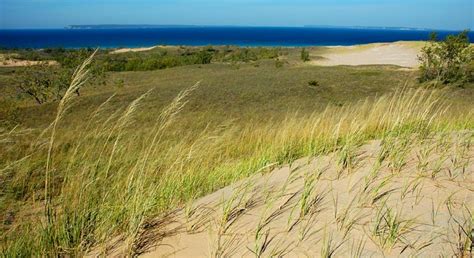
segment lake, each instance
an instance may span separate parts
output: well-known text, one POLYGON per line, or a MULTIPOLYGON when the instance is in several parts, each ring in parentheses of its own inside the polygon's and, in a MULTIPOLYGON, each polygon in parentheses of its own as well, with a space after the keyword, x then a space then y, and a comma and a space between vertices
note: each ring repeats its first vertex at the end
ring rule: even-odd
MULTIPOLYGON (((78 29, 0 30, 0 47, 9 48, 40 48, 61 47, 70 48, 93 47, 109 48, 126 47, 145 47, 159 45, 185 45, 192 46, 215 45, 260 46, 320 46, 351 45, 381 42, 410 41, 427 40, 431 32, 427 30, 389 29, 318 28, 308 27, 179 27, 177 28, 154 28, 144 29, 140 28, 124 29, 78 29)), ((437 31, 441 38, 459 32, 447 31, 437 31)), ((474 35, 471 31, 470 36, 472 42, 474 35)))

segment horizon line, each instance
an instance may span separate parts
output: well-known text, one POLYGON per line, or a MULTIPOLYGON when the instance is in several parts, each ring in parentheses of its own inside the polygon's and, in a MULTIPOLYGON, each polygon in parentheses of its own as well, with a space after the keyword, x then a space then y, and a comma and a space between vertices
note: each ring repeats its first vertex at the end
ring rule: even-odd
MULTIPOLYGON (((58 27, 34 27, 4 28, 0 28, 0 30, 45 30, 52 29, 50 30, 59 29, 91 29, 89 28, 73 28, 76 27, 102 27, 111 26, 121 27, 119 26, 128 27, 138 27, 135 29, 147 29, 146 27, 168 28, 179 27, 183 28, 190 27, 188 28, 197 27, 230 27, 243 28, 247 27, 264 28, 332 28, 336 29, 338 28, 355 29, 366 29, 407 30, 430 31, 462 31, 467 30, 472 32, 471 28, 458 29, 436 28, 409 27, 401 26, 373 26, 351 25, 313 25, 309 24, 305 25, 228 25, 224 24, 220 25, 175 24, 133 24, 107 23, 102 24, 74 24, 58 27), (139 28, 141 26, 144 28, 139 28)), ((125 29, 123 28, 109 28, 112 29, 125 29)))

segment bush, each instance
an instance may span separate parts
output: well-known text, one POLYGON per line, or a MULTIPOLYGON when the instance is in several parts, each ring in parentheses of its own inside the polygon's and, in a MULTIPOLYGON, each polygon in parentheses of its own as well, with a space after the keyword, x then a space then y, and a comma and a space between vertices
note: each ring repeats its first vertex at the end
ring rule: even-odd
POLYGON ((284 65, 284 61, 282 61, 278 59, 276 59, 275 62, 275 67, 278 68, 282 68, 284 65))
POLYGON ((200 51, 199 51, 196 56, 196 64, 210 64, 213 57, 213 56, 212 52, 204 50, 200 51))
POLYGON ((109 55, 101 57, 101 59, 97 62, 102 65, 104 70, 109 71, 114 71, 118 72, 125 71, 149 71, 170 68, 187 65, 200 64, 210 64, 213 58, 213 50, 209 50, 191 51, 187 51, 181 54, 171 54, 166 51, 149 55, 147 54, 139 54, 137 53, 132 55, 128 54, 122 55, 109 55))
MULTIPOLYGON (((108 50, 98 50, 95 61, 91 64, 90 71, 96 79, 104 79, 106 71, 120 72, 123 71, 147 71, 165 69, 180 66, 209 64, 213 61, 220 62, 252 62, 264 59, 272 59, 277 58, 280 54, 281 48, 237 48, 225 47, 222 49, 216 49, 212 47, 194 48, 182 47, 177 51, 162 49, 153 50, 152 52, 111 54, 108 50)), ((66 69, 73 70, 79 65, 81 60, 83 60, 92 54, 95 50, 90 48, 78 49, 50 48, 51 49, 37 50, 28 49, 12 50, 10 48, 8 53, 14 53, 16 59, 36 61, 49 61, 53 60, 60 64, 62 68, 66 69)))
POLYGON ((27 67, 18 70, 16 78, 16 87, 21 94, 28 96, 35 100, 39 105, 49 101, 58 100, 62 98, 62 94, 69 85, 70 75, 68 71, 57 66, 51 66, 47 64, 43 64, 39 65, 27 67))
POLYGON ((308 82, 308 85, 311 86, 316 87, 320 86, 319 82, 315 80, 312 80, 308 82))
MULTIPOLYGON (((88 55, 94 53, 94 50, 89 50, 70 51, 57 60, 60 65, 52 65, 46 62, 41 62, 37 65, 19 68, 16 72, 15 81, 15 85, 20 95, 27 96, 35 100, 37 104, 41 104, 52 101, 57 101, 62 98, 64 93, 69 86, 77 68, 81 65, 82 60, 87 59, 88 55)), ((105 84, 106 80, 106 76, 104 67, 93 63, 87 66, 89 72, 86 80, 88 84, 105 84)), ((74 92, 80 96, 80 90, 79 88, 74 92)), ((58 53, 59 49, 53 53, 58 53)), ((49 52, 54 50, 45 50, 49 52)))
POLYGON ((421 61, 419 82, 434 81, 445 84, 457 82, 463 83, 470 81, 474 81, 473 70, 474 50, 470 43, 467 30, 457 35, 450 35, 443 41, 438 41, 436 33, 433 33, 429 44, 423 48, 419 60, 421 61))
POLYGON ((301 53, 301 60, 304 62, 310 61, 310 55, 308 51, 307 52, 305 48, 302 48, 301 53))
POLYGON ((260 47, 256 48, 244 48, 230 49, 226 47, 221 53, 216 53, 216 56, 219 61, 228 62, 242 62, 246 63, 264 59, 272 59, 277 58, 280 54, 280 48, 264 48, 260 47))

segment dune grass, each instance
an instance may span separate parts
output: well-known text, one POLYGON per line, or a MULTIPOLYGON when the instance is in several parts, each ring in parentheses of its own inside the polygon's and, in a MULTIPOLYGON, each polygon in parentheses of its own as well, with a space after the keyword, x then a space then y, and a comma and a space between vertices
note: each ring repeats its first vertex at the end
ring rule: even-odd
MULTIPOLYGON (((207 127, 199 133, 170 137, 170 126, 177 122, 176 117, 184 108, 190 95, 199 87, 198 83, 178 94, 160 113, 150 118, 155 121, 153 127, 140 130, 135 116, 144 111, 143 102, 151 93, 146 92, 121 109, 110 108, 114 95, 98 107, 75 128, 61 125, 67 110, 74 112, 74 94, 66 94, 59 104, 54 122, 29 146, 14 146, 28 153, 23 158, 10 162, 0 170, 0 180, 5 187, 2 194, 3 200, 14 202, 21 200, 22 217, 2 234, 0 254, 7 257, 24 256, 81 256, 93 249, 105 254, 117 239, 126 243, 126 253, 134 255, 140 252, 140 234, 153 217, 162 215, 194 199, 274 165, 290 163, 301 157, 318 155, 333 152, 339 153, 342 170, 354 165, 351 148, 368 140, 409 133, 447 132, 474 128, 474 115, 472 111, 463 113, 453 112, 446 103, 442 90, 413 89, 404 88, 393 93, 342 106, 329 105, 324 111, 308 115, 289 114, 285 119, 271 123, 239 124, 225 123, 218 127, 207 127)), ((68 91, 72 92, 83 83, 88 72, 82 68, 76 72, 76 76, 68 91)), ((0 140, 5 141, 12 137, 22 137, 23 131, 12 130, 1 133, 0 140)), ((308 212, 308 200, 301 200, 301 212, 296 216, 305 216, 308 212)), ((323 255, 332 254, 331 239, 328 235, 328 246, 323 255)), ((255 253, 261 253, 262 246, 255 246, 255 253)), ((388 244, 396 240, 391 235, 388 244)))

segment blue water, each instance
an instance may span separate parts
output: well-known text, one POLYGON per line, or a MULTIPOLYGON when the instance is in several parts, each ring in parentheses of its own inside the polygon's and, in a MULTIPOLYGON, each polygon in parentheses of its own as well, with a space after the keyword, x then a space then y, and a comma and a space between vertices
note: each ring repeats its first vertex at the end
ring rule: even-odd
MULTIPOLYGON (((279 27, 191 27, 189 28, 164 28, 142 29, 54 29, 42 30, 0 30, 0 47, 15 48, 36 48, 59 47, 71 48, 92 47, 110 48, 115 47, 144 47, 158 45, 188 45, 192 46, 215 45, 262 46, 316 46, 349 45, 382 42, 425 40, 429 38, 430 31, 412 30, 353 29, 331 28, 313 28, 303 27, 299 28, 279 27)), ((440 31, 438 36, 443 37, 457 32, 440 31)), ((471 41, 474 40, 474 33, 470 32, 471 41)))

